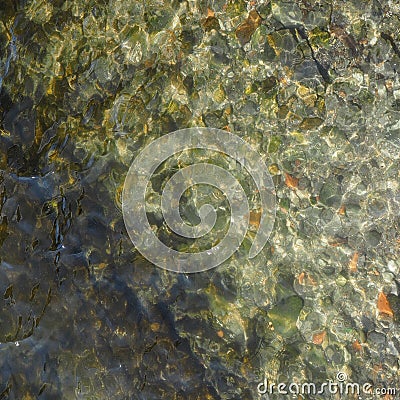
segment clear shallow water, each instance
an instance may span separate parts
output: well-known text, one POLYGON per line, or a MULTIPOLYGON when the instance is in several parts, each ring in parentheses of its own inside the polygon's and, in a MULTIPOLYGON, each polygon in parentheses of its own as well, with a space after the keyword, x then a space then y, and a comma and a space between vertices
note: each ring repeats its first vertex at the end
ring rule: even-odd
MULTIPOLYGON (((302 2, 212 3, 112 1, 108 2, 6 1, 0 5, 0 83, 1 146, 0 169, 0 301, 0 397, 11 399, 247 399, 256 398, 256 387, 266 374, 272 382, 325 381, 343 370, 353 382, 370 382, 376 386, 398 387, 399 258, 398 51, 399 11, 394 3, 367 2, 361 10, 357 2, 323 2, 313 5, 302 2), (276 186, 279 210, 268 248, 255 260, 244 263, 238 255, 220 268, 195 275, 176 275, 154 267, 135 252, 123 224, 120 199, 124 178, 134 156, 156 137, 190 125, 229 129, 253 145, 264 156, 276 186)), ((149 195, 154 197, 179 162, 175 158, 154 177, 149 195)), ((150 217, 169 241, 156 211, 150 217)), ((193 203, 189 199, 185 216, 193 218, 193 203)))

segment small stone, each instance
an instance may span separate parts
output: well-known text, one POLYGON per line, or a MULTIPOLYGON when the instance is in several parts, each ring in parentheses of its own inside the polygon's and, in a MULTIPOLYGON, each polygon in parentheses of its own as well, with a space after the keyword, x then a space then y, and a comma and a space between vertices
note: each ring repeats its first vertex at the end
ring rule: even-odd
POLYGON ((215 15, 214 11, 208 8, 207 17, 202 21, 202 25, 205 31, 210 31, 213 29, 217 30, 220 29, 220 25, 218 20, 215 16, 215 15))
POLYGON ((286 186, 292 189, 294 189, 298 187, 299 179, 295 177, 288 174, 285 174, 285 182, 286 186))
POLYGON ((366 242, 369 247, 375 247, 380 243, 382 235, 378 231, 374 230, 370 230, 372 231, 367 232, 364 237, 366 242))
POLYGON ((382 345, 386 343, 386 338, 384 334, 378 332, 372 331, 368 336, 368 342, 373 343, 380 345, 382 345))
POLYGON ((355 252, 349 264, 349 268, 350 272, 354 273, 357 272, 357 267, 359 256, 358 252, 355 252))
POLYGON ((332 345, 327 348, 325 352, 326 352, 326 354, 328 361, 332 362, 337 365, 341 365, 343 363, 344 359, 343 351, 336 345, 332 345))
POLYGON ((261 16, 255 10, 251 10, 249 14, 248 18, 242 23, 238 26, 235 33, 241 45, 243 46, 250 41, 251 37, 255 31, 261 23, 261 16))
POLYGON ((334 178, 335 177, 330 177, 323 185, 321 189, 320 196, 320 202, 328 206, 337 208, 340 204, 342 199, 341 194, 340 187, 338 183, 334 178))
POLYGON ((154 324, 153 322, 150 326, 151 330, 154 332, 156 332, 160 330, 160 324, 156 322, 154 324))
POLYGON ((321 331, 323 332, 315 333, 313 336, 312 342, 315 344, 320 345, 323 343, 326 336, 326 331, 321 331))
POLYGON ((342 216, 346 215, 346 206, 344 205, 343 204, 337 212, 338 214, 342 216))
POLYGON ((264 92, 268 92, 277 87, 277 80, 274 76, 270 76, 261 82, 261 88, 264 92))
POLYGON ((347 280, 346 279, 343 275, 339 275, 336 280, 336 283, 337 285, 342 287, 346 285, 347 284, 347 280))
POLYGON ((285 299, 284 299, 270 310, 268 311, 268 315, 271 321, 276 332, 282 336, 286 338, 291 336, 297 332, 297 327, 296 325, 297 319, 303 306, 303 300, 298 296, 291 296, 285 299))
POLYGON ((257 228, 257 230, 260 224, 261 216, 261 211, 256 210, 252 210, 251 212, 250 210, 250 214, 249 221, 250 225, 251 225, 257 228))
POLYGON ((279 168, 277 164, 273 164, 271 165, 270 165, 268 169, 271 174, 273 175, 277 175, 279 172, 279 168))
POLYGON ((389 303, 389 306, 393 313, 394 319, 395 321, 399 322, 400 320, 400 296, 390 293, 389 295, 388 293, 387 299, 389 303))
POLYGON ((358 340, 355 340, 352 345, 353 350, 357 352, 361 352, 362 350, 362 346, 358 340))
POLYGON ((378 297, 377 306, 378 310, 380 314, 384 314, 388 316, 393 317, 393 311, 390 305, 386 296, 383 292, 380 292, 378 297))
POLYGON ((271 136, 269 142, 267 151, 269 152, 267 153, 275 153, 277 152, 279 148, 281 143, 281 139, 279 136, 275 135, 273 136, 271 136))
POLYGON ((302 23, 302 12, 298 4, 292 2, 276 1, 276 0, 271 2, 272 13, 274 17, 283 25, 288 26, 294 25, 302 23))
POLYGON ((307 118, 304 118, 299 127, 304 130, 312 130, 317 128, 324 122, 323 119, 322 119, 318 117, 311 117, 307 118))

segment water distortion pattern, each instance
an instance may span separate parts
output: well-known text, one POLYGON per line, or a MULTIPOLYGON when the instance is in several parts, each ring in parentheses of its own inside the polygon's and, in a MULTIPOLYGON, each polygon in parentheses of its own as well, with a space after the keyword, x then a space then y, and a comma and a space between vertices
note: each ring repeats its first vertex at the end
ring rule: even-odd
POLYGON ((198 215, 201 221, 198 225, 192 226, 184 222, 179 211, 179 201, 186 190, 195 185, 203 184, 215 187, 223 193, 229 203, 231 212, 229 227, 223 239, 210 249, 193 253, 180 252, 167 246, 156 236, 149 223, 146 213, 146 191, 151 178, 158 167, 169 158, 181 152, 196 149, 203 149, 225 154, 243 166, 254 182, 261 205, 261 215, 256 235, 248 254, 248 258, 253 258, 263 249, 272 231, 275 218, 275 195, 273 181, 262 158, 249 144, 239 137, 229 132, 213 128, 196 127, 175 131, 152 142, 136 157, 130 167, 125 182, 122 197, 122 205, 124 221, 129 235, 136 248, 144 257, 157 266, 174 272, 191 273, 203 271, 216 267, 232 256, 241 245, 249 226, 249 206, 246 194, 238 180, 227 170, 207 162, 201 162, 184 167, 176 172, 166 184, 162 192, 161 207, 164 221, 172 231, 185 238, 199 238, 211 231, 216 221, 216 211, 211 204, 202 205, 198 211, 198 215))

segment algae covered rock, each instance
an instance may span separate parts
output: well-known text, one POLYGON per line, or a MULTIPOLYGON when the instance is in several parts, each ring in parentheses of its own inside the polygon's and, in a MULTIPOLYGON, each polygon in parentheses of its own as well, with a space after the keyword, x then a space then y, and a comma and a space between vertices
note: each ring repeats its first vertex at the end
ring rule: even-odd
POLYGON ((296 324, 300 313, 303 306, 303 302, 300 296, 291 296, 281 300, 281 301, 268 311, 268 316, 271 321, 275 331, 280 335, 285 338, 292 336, 297 332, 297 328, 296 324))

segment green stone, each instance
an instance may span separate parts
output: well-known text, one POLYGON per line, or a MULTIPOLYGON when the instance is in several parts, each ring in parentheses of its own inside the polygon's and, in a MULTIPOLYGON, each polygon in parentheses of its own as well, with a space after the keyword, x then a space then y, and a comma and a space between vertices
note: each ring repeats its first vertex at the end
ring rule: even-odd
POLYGON ((283 337, 286 338, 293 336, 297 332, 297 328, 296 323, 303 305, 303 300, 298 296, 291 296, 284 299, 267 312, 270 319, 276 332, 283 337))
POLYGON ((304 130, 312 130, 318 128, 324 121, 324 120, 318 117, 312 117, 310 118, 304 118, 299 127, 304 130))
POLYGON ((322 186, 320 193, 320 202, 328 206, 335 207, 336 207, 340 206, 341 198, 341 194, 340 187, 337 181, 334 177, 333 178, 332 176, 328 178, 326 183, 322 186))
POLYGON ((275 153, 277 152, 279 148, 281 143, 281 139, 279 136, 275 135, 270 138, 267 151, 269 152, 267 153, 275 153))

